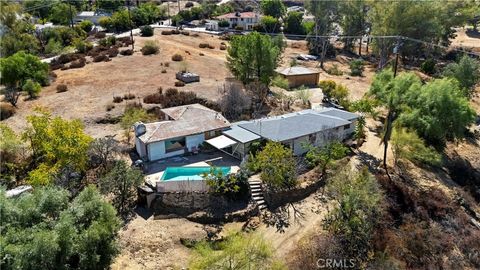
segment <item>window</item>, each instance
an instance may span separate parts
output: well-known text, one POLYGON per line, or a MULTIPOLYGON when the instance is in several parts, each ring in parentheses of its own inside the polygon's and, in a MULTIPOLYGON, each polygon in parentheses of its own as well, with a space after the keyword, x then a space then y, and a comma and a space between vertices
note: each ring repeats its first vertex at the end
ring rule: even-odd
POLYGON ((167 153, 185 149, 186 142, 185 137, 180 137, 182 138, 177 138, 173 139, 165 140, 165 152, 167 153))
POLYGON ((348 124, 344 126, 344 130, 350 129, 351 125, 349 124, 348 124))

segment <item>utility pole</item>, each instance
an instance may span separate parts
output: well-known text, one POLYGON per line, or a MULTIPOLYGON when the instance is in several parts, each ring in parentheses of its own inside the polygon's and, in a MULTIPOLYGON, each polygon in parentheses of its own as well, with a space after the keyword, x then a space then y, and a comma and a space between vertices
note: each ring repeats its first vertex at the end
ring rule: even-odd
POLYGON ((74 27, 73 18, 72 6, 69 2, 68 5, 69 3, 69 7, 70 13, 69 11, 70 15, 70 19, 71 27, 72 28, 74 27))
POLYGON ((132 46, 132 52, 134 49, 134 44, 133 33, 133 29, 132 29, 133 27, 131 18, 130 7, 130 0, 127 0, 127 5, 128 13, 130 28, 130 34, 132 46))

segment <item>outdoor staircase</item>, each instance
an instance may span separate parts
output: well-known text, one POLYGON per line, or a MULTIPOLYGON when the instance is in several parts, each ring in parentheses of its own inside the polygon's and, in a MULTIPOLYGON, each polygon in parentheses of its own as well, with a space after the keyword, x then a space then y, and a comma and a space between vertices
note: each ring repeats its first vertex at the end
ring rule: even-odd
POLYGON ((257 205, 260 211, 264 210, 267 207, 264 197, 261 185, 262 185, 261 180, 249 179, 248 182, 251 194, 253 200, 257 205))

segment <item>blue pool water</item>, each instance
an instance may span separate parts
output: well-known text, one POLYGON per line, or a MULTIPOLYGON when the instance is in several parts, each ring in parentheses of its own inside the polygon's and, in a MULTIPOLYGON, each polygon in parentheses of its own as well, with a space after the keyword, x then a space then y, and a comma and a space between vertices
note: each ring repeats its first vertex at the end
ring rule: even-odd
MULTIPOLYGON (((203 180, 202 174, 206 173, 210 173, 211 167, 167 167, 162 176, 160 180, 167 181, 174 181, 195 180, 203 180)), ((230 167, 215 167, 215 172, 221 172, 225 175, 229 174, 231 169, 230 167)))

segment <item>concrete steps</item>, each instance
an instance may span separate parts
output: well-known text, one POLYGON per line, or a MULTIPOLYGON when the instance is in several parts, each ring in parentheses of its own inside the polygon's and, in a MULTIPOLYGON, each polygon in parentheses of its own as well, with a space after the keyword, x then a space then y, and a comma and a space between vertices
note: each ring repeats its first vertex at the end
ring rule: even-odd
POLYGON ((262 189, 262 185, 261 181, 251 179, 253 180, 248 180, 249 187, 253 201, 256 203, 260 211, 261 211, 267 207, 264 197, 262 189))

